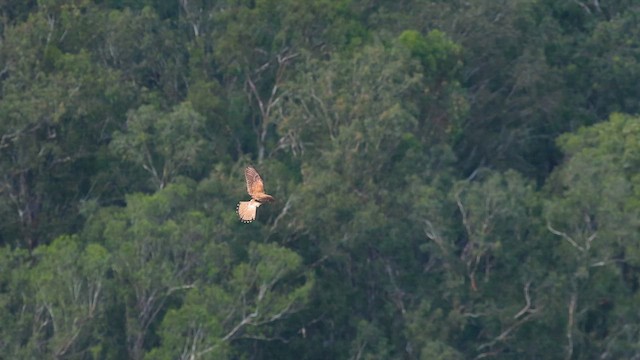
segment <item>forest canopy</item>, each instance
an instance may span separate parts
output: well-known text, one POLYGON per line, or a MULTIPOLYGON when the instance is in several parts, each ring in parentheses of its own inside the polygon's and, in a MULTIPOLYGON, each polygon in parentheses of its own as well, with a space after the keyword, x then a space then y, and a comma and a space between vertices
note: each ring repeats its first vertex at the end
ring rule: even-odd
POLYGON ((393 1, 353 0, 7 0, 0 2, 0 359, 484 359, 630 359, 640 355, 640 4, 631 0, 415 0, 393 1), (235 212, 238 201, 247 199, 244 168, 255 165, 277 202, 260 208, 255 223, 241 224, 235 212))

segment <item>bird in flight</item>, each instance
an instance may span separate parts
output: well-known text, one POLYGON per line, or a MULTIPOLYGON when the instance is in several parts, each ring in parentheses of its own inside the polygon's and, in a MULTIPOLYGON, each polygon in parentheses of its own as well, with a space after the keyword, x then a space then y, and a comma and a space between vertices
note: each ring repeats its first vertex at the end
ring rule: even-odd
POLYGON ((240 201, 237 206, 237 213, 241 221, 245 223, 249 223, 255 220, 257 208, 264 203, 274 202, 275 200, 272 196, 265 193, 263 181, 259 174, 254 167, 248 166, 245 170, 245 175, 248 194, 253 198, 249 201, 240 201))

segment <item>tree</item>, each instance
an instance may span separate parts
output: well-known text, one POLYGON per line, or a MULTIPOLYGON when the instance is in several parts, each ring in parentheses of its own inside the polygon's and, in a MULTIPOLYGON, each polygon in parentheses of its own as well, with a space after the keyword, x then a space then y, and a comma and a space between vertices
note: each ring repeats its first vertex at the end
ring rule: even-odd
POLYGON ((3 269, 13 278, 4 283, 10 291, 2 296, 4 305, 3 320, 3 337, 7 342, 3 344, 3 354, 12 357, 50 357, 62 358, 77 357, 98 344, 100 340, 100 320, 104 315, 104 295, 108 280, 106 274, 110 266, 110 257, 106 249, 97 244, 83 245, 77 237, 62 236, 50 244, 39 246, 33 254, 35 266, 28 266, 23 251, 4 248, 3 266, 23 262, 21 267, 3 269))
POLYGON ((142 359, 146 349, 150 348, 153 330, 160 321, 169 304, 183 297, 185 291, 194 287, 195 275, 205 260, 203 252, 207 231, 204 215, 196 211, 189 211, 188 206, 193 185, 187 182, 170 185, 153 195, 134 194, 127 197, 127 206, 121 210, 107 208, 94 216, 87 230, 87 237, 90 241, 103 244, 112 255, 112 270, 120 300, 115 311, 123 311, 127 314, 125 326, 128 356, 135 359, 142 359))
POLYGON ((171 113, 165 113, 152 106, 146 105, 129 113, 126 128, 123 132, 115 132, 110 146, 113 152, 141 167, 151 176, 151 181, 158 189, 162 189, 179 175, 192 173, 198 170, 202 160, 206 158, 204 149, 208 141, 203 134, 205 118, 194 110, 189 103, 182 103, 172 109, 171 113))
POLYGON ((1 44, 3 75, 0 108, 0 168, 3 175, 0 181, 0 208, 5 221, 2 225, 3 241, 13 241, 12 245, 33 249, 41 241, 47 243, 57 236, 78 226, 76 218, 77 201, 93 191, 100 192, 107 185, 92 178, 102 170, 94 161, 98 158, 111 122, 121 110, 109 106, 124 104, 130 88, 118 82, 118 73, 104 68, 93 62, 90 54, 85 51, 66 53, 62 50, 66 44, 60 37, 67 23, 54 16, 48 17, 45 12, 37 12, 25 22, 5 29, 4 40, 1 44))
POLYGON ((107 273, 111 263, 107 250, 98 244, 89 244, 83 250, 76 237, 62 237, 55 240, 51 245, 39 247, 35 254, 36 258, 42 256, 32 271, 32 282, 36 292, 36 310, 33 328, 38 330, 34 332, 32 339, 38 348, 42 349, 43 354, 50 354, 55 357, 69 357, 83 352, 99 341, 96 336, 97 328, 97 319, 103 311, 104 301, 103 296, 107 273))
POLYGON ((459 356, 480 358, 505 354, 547 358, 560 351, 553 338, 548 338, 540 332, 544 329, 560 330, 553 320, 558 288, 554 259, 549 257, 553 243, 550 237, 545 237, 540 219, 541 208, 538 197, 531 183, 513 171, 502 174, 484 169, 479 171, 471 178, 454 184, 446 200, 449 210, 453 205, 456 215, 441 211, 423 212, 422 222, 427 242, 420 247, 428 257, 420 300, 407 317, 407 330, 412 348, 421 356, 459 356), (527 334, 538 333, 534 338, 527 334))
POLYGON ((287 341, 274 325, 305 307, 313 285, 313 278, 311 274, 303 274, 301 257, 291 251, 274 244, 260 244, 250 243, 247 261, 237 265, 227 274, 218 274, 222 278, 214 283, 203 282, 189 292, 182 307, 168 312, 161 326, 162 345, 149 354, 149 358, 170 358, 191 359, 215 357, 220 358, 228 356, 232 343, 250 340, 267 341, 287 341))
POLYGON ((24 349, 23 344, 29 343, 33 330, 33 322, 35 310, 34 290, 29 281, 29 255, 26 249, 12 249, 7 245, 0 247, 0 338, 0 350, 4 355, 18 357, 39 356, 37 349, 24 349))
MULTIPOLYGON (((331 356, 340 357, 367 353, 400 354, 406 343, 403 332, 403 319, 415 296, 416 272, 420 272, 422 257, 414 255, 423 237, 421 227, 411 222, 417 195, 397 191, 414 185, 424 193, 436 190, 440 170, 444 178, 451 160, 445 145, 439 145, 429 124, 423 126, 416 118, 425 85, 421 65, 402 43, 368 45, 362 52, 340 56, 324 61, 306 58, 308 71, 287 85, 287 95, 279 107, 279 147, 300 161, 302 181, 286 203, 291 207, 281 220, 289 224, 279 228, 279 234, 316 269, 318 290, 313 300, 312 312, 303 321, 307 330, 317 332, 332 348, 331 356)), ((314 343, 317 349, 313 354, 327 350, 314 343)), ((304 341, 300 340, 298 346, 304 348, 304 341)))
POLYGON ((276 146, 274 132, 278 116, 274 112, 287 90, 282 87, 291 77, 296 68, 295 64, 302 53, 324 56, 334 47, 341 47, 364 36, 366 32, 358 22, 352 19, 357 15, 352 12, 351 1, 337 2, 327 1, 291 0, 283 1, 262 0, 254 2, 230 1, 225 11, 214 11, 211 17, 215 20, 213 40, 216 44, 215 57, 224 77, 224 86, 230 91, 231 109, 238 119, 230 124, 235 127, 235 137, 245 145, 241 150, 255 153, 258 163, 262 162, 276 146), (250 111, 244 110, 249 105, 250 111))
POLYGON ((568 158, 554 173, 548 185, 552 195, 547 203, 545 213, 548 231, 556 236, 558 243, 556 253, 564 259, 567 285, 565 297, 566 321, 566 357, 598 353, 604 356, 633 357, 639 354, 629 343, 637 341, 638 332, 632 324, 637 318, 629 301, 637 297, 637 279, 640 251, 635 240, 640 219, 638 215, 638 178, 636 169, 640 163, 640 149, 637 142, 640 131, 637 117, 614 113, 607 122, 581 129, 574 134, 566 134, 559 138, 558 142, 568 158))

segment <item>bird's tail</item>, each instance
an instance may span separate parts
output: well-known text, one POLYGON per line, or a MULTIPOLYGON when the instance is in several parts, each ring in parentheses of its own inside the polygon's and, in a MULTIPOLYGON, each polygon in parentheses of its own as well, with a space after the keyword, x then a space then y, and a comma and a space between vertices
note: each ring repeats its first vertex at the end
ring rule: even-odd
POLYGON ((255 220, 257 207, 255 205, 253 201, 242 201, 238 203, 237 208, 237 213, 241 221, 245 223, 249 223, 255 220))

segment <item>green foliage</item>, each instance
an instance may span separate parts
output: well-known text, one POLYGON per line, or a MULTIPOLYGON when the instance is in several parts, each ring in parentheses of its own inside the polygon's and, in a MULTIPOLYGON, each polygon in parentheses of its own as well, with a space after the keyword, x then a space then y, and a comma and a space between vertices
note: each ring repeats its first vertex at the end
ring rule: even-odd
POLYGON ((104 293, 109 281, 106 276, 109 268, 110 258, 106 249, 96 244, 82 246, 76 237, 63 236, 46 246, 40 246, 33 254, 36 262, 36 266, 31 266, 24 253, 19 251, 12 252, 4 247, 2 265, 11 266, 3 269, 3 273, 9 276, 3 282, 3 330, 13 332, 4 334, 3 355, 10 357, 45 357, 51 354, 61 358, 78 357, 88 348, 98 343, 99 331, 99 319, 104 312, 104 293), (13 291, 6 291, 14 287, 13 291))
POLYGON ((432 30, 424 37, 415 30, 407 30, 400 34, 399 41, 410 49, 412 55, 417 57, 421 62, 423 66, 423 70, 428 74, 437 74, 440 76, 453 76, 459 70, 462 64, 459 58, 462 50, 461 46, 448 39, 442 31, 436 30, 432 30))
POLYGON ((162 323, 160 330, 162 341, 161 346, 148 353, 144 358, 155 359, 165 359, 188 358, 189 356, 222 359, 229 358, 229 345, 223 339, 224 334, 223 323, 224 319, 219 318, 225 309, 233 307, 233 299, 219 287, 213 286, 206 286, 191 290, 187 295, 182 306, 178 309, 172 309, 168 311, 162 323))
POLYGON ((127 102, 123 99, 131 89, 127 85, 119 84, 118 73, 101 67, 93 62, 88 52, 64 53, 47 39, 52 37, 54 28, 49 27, 43 14, 35 14, 26 22, 8 29, 5 35, 8 41, 2 43, 2 52, 7 54, 4 63, 5 78, 2 82, 2 100, 0 104, 1 125, 0 166, 3 174, 2 183, 3 215, 8 221, 2 225, 4 233, 16 239, 12 244, 32 248, 42 241, 46 243, 59 234, 79 226, 74 216, 77 198, 89 193, 92 185, 101 188, 105 183, 92 182, 92 177, 104 169, 91 165, 105 141, 100 129, 109 130, 109 119, 122 113, 116 106, 127 102))
POLYGON ((567 134, 558 139, 559 144, 569 157, 564 165, 557 170, 550 185, 560 189, 549 205, 549 220, 560 220, 565 224, 568 238, 574 239, 581 252, 590 252, 592 243, 595 257, 607 262, 621 257, 631 264, 637 265, 639 253, 632 240, 635 232, 634 227, 640 225, 637 213, 639 202, 637 196, 638 178, 636 169, 640 163, 640 148, 637 140, 640 133, 637 117, 613 113, 609 121, 587 128, 582 129, 575 134, 567 134), (596 194, 590 189, 600 189, 596 194))
POLYGON ((39 247, 33 256, 41 257, 32 271, 32 282, 36 291, 35 295, 36 309, 39 309, 34 327, 40 330, 34 334, 33 340, 43 343, 47 350, 42 353, 51 353, 58 357, 66 357, 82 351, 96 341, 94 337, 96 322, 92 321, 103 311, 104 302, 103 297, 106 273, 110 264, 109 254, 106 249, 97 244, 90 244, 84 249, 79 249, 78 238, 60 237, 48 246, 39 247))
POLYGON ((129 355, 134 358, 143 358, 145 343, 153 324, 159 321, 157 317, 167 304, 180 298, 185 290, 194 287, 194 272, 204 262, 206 227, 203 214, 187 210, 187 199, 193 190, 189 184, 174 184, 151 196, 139 194, 128 196, 126 211, 116 213, 109 211, 99 215, 94 221, 104 222, 103 232, 97 240, 104 243, 106 248, 114 254, 112 266, 116 282, 128 285, 119 289, 128 315, 126 319, 127 344, 129 355))
POLYGON ((616 336, 610 327, 617 327, 611 322, 635 319, 634 312, 628 313, 625 305, 637 288, 638 268, 640 251, 635 240, 640 222, 638 215, 638 178, 636 170, 640 153, 638 145, 639 132, 638 117, 618 114, 613 114, 608 121, 561 136, 558 140, 559 146, 567 153, 567 159, 554 173, 549 182, 551 196, 546 205, 545 213, 548 230, 557 236, 558 251, 566 261, 566 271, 570 277, 572 293, 582 299, 575 307, 581 313, 570 326, 576 337, 588 337, 592 341, 585 344, 585 351, 604 351, 604 347, 627 357, 637 353, 628 343, 637 341, 636 334, 624 339, 616 336))
POLYGON ((375 158, 378 167, 385 166, 385 160, 381 159, 395 153, 403 135, 415 128, 416 121, 411 100, 403 100, 401 96, 420 85, 421 73, 404 53, 394 48, 388 49, 380 45, 366 47, 361 53, 352 57, 336 58, 326 62, 309 61, 307 65, 311 70, 289 84, 287 101, 282 103, 282 118, 279 125, 281 135, 294 153, 308 149, 309 155, 314 156, 326 146, 334 152, 332 162, 346 161, 345 166, 358 166, 357 170, 365 171, 375 158), (354 164, 360 158, 367 158, 367 164, 354 164))
POLYGON ((204 117, 195 111, 189 103, 183 103, 173 108, 171 112, 166 114, 152 106, 146 105, 129 113, 125 132, 114 132, 112 141, 110 145, 113 151, 125 160, 131 161, 142 168, 150 174, 152 181, 160 190, 174 180, 176 176, 186 174, 196 172, 202 160, 206 141, 204 134, 204 117))
POLYGON ((287 279, 295 279, 301 276, 301 258, 291 251, 275 245, 250 243, 248 261, 238 265, 230 271, 228 286, 202 283, 189 292, 180 308, 170 310, 161 324, 161 346, 149 353, 148 358, 172 358, 206 357, 225 358, 229 356, 229 343, 235 340, 244 339, 275 340, 279 337, 273 325, 297 312, 307 302, 310 291, 313 286, 313 277, 309 274, 304 283, 297 285, 287 285, 287 279))
POLYGON ((0 346, 3 356, 37 356, 38 352, 31 346, 24 346, 28 343, 32 330, 32 322, 35 312, 34 299, 34 290, 29 281, 29 261, 27 252, 20 250, 13 251, 7 246, 0 248, 0 325, 0 335, 3 339, 0 346))

